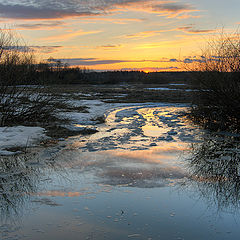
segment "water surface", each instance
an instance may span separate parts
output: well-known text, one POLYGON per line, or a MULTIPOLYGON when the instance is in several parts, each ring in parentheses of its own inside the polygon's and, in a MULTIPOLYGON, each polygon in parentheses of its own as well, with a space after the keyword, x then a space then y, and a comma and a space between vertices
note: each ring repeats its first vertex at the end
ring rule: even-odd
POLYGON ((239 239, 239 189, 240 189, 238 141, 230 137, 216 137, 202 131, 188 122, 183 114, 187 107, 182 105, 154 104, 144 104, 113 108, 107 112, 106 123, 99 126, 99 132, 93 135, 72 137, 54 147, 50 147, 39 152, 12 158, 7 160, 1 158, 0 179, 0 208, 1 212, 0 235, 1 239, 57 240, 66 239, 72 240, 79 239, 147 239, 239 239))

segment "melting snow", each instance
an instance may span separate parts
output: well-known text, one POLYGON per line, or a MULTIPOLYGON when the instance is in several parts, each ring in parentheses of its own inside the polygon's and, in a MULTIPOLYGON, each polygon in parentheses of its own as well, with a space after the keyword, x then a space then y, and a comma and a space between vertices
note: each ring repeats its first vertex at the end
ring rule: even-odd
POLYGON ((17 153, 15 152, 8 151, 5 149, 20 147, 28 147, 33 146, 38 142, 42 140, 47 138, 45 134, 45 129, 44 129, 40 127, 31 127, 21 126, 18 126, 14 127, 0 127, 0 155, 9 155, 17 153))

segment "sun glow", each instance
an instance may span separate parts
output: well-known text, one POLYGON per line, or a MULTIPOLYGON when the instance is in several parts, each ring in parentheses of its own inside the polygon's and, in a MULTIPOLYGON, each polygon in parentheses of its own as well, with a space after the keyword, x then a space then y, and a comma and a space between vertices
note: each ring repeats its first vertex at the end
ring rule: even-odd
MULTIPOLYGON (((50 57, 57 59, 68 59, 67 63, 71 66, 85 67, 94 70, 124 70, 129 71, 133 70, 142 71, 146 73, 152 72, 169 71, 182 71, 181 66, 173 59, 184 58, 191 58, 195 56, 195 52, 200 49, 201 45, 208 37, 216 32, 216 24, 219 20, 214 14, 208 17, 208 22, 212 22, 212 24, 206 24, 207 13, 203 13, 206 7, 203 3, 195 4, 193 0, 189 0, 189 3, 177 2, 170 2, 154 0, 152 1, 142 0, 140 5, 139 0, 123 1, 103 1, 104 5, 100 7, 100 1, 75 1, 70 5, 62 1, 62 8, 57 4, 53 3, 46 8, 46 11, 36 11, 34 4, 35 1, 25 1, 29 4, 27 5, 17 0, 18 4, 14 8, 11 4, 2 6, 7 8, 2 15, 0 11, 0 28, 5 29, 7 23, 19 32, 27 42, 42 59, 47 59, 50 57), (75 59, 80 59, 77 63, 75 59)), ((239 19, 234 20, 233 13, 225 25, 230 27, 224 30, 230 31, 236 27, 232 23, 239 23, 239 19)), ((39 9, 45 9, 42 1, 38 1, 39 9)))

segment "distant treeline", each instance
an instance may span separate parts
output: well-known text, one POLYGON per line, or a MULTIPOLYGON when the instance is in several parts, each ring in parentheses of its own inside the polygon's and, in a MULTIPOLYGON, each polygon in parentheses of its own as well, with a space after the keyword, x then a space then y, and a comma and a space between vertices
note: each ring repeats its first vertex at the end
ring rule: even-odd
POLYGON ((58 68, 60 69, 52 68, 48 68, 43 71, 37 71, 41 79, 43 79, 45 84, 108 84, 131 83, 141 83, 145 84, 158 83, 166 83, 174 81, 184 81, 188 78, 188 74, 185 72, 156 72, 146 73, 142 71, 108 71, 102 72, 90 71, 85 69, 77 68, 70 68, 64 67, 66 68, 58 68))
POLYGON ((131 83, 154 84, 167 83, 176 81, 177 82, 186 82, 189 78, 189 74, 186 72, 154 72, 146 73, 142 71, 110 71, 100 72, 92 71, 82 68, 76 67, 72 68, 58 64, 55 65, 46 63, 42 63, 38 64, 18 64, 10 67, 9 65, 8 66, 0 65, 0 71, 2 83, 4 82, 4 78, 12 80, 5 83, 10 83, 14 85, 31 84, 42 84, 46 85, 53 84, 110 84, 131 83), (10 68, 10 70, 5 68, 10 68), (7 76, 10 74, 12 76, 7 76))

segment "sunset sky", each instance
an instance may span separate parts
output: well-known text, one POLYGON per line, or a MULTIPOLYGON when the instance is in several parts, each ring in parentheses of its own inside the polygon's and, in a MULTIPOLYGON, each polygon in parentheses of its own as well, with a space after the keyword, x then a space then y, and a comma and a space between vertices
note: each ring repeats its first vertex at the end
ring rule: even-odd
POLYGON ((96 70, 131 70, 160 71, 177 70, 182 67, 179 59, 186 62, 193 61, 203 43, 212 35, 224 27, 224 30, 230 32, 237 29, 240 22, 239 8, 240 10, 240 0, 189 0, 185 1, 137 0, 20 0, 0 0, 0 23, 2 29, 11 28, 20 33, 28 45, 39 55, 42 60, 52 57, 57 59, 61 59, 73 66, 82 66, 96 70))

